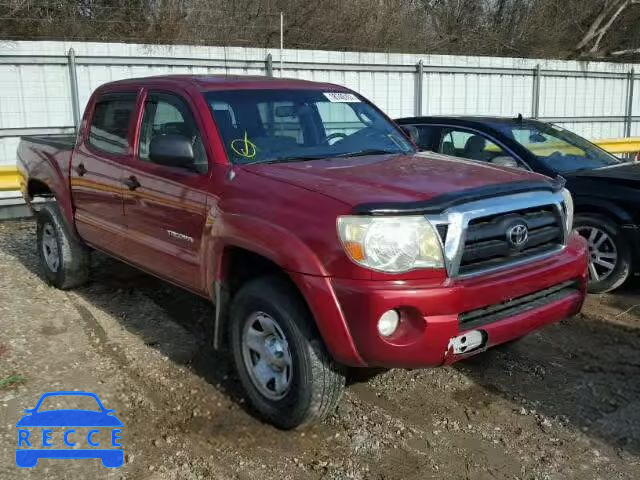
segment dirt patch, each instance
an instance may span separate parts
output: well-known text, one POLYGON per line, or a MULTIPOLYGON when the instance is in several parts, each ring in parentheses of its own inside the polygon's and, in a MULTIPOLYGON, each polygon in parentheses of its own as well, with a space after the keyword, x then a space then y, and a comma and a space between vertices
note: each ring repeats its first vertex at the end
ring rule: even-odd
POLYGON ((248 412, 228 357, 209 348, 212 307, 205 301, 105 257, 95 255, 92 283, 76 291, 63 292, 50 288, 41 280, 34 245, 34 228, 31 222, 0 223, 0 379, 18 373, 28 380, 0 393, 0 478, 148 478, 152 479, 257 478, 398 479, 638 479, 640 470, 640 297, 634 285, 616 294, 590 297, 582 314, 526 338, 507 349, 494 350, 452 367, 430 370, 380 372, 368 382, 351 384, 336 413, 326 422, 301 432, 282 432, 260 422, 248 412), (17 438, 15 424, 25 408, 32 408, 43 391, 60 390, 92 390, 123 420, 124 467, 107 471, 97 460, 69 461, 41 460, 35 469, 18 470, 12 461, 17 438))

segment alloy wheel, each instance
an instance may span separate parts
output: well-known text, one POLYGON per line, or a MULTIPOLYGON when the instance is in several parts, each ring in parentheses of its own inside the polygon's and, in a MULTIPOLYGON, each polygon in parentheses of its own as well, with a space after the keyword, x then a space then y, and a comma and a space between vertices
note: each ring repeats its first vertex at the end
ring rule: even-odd
POLYGON ((590 281, 602 281, 609 277, 613 272, 618 261, 618 252, 615 243, 609 233, 599 228, 592 226, 584 226, 576 228, 577 232, 586 239, 588 243, 589 255, 589 277, 590 281))

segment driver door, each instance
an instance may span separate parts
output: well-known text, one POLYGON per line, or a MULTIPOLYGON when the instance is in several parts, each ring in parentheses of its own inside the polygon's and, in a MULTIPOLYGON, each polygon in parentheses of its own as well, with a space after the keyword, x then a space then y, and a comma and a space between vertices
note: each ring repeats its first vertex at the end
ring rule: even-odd
POLYGON ((161 92, 150 92, 144 101, 142 122, 139 131, 138 150, 125 169, 124 178, 126 185, 124 199, 124 212, 129 235, 123 250, 128 260, 144 269, 195 291, 200 291, 204 288, 200 265, 200 253, 207 209, 207 187, 209 180, 209 167, 199 127, 188 103, 177 95, 161 92), (155 163, 150 155, 149 146, 152 138, 163 135, 181 135, 189 138, 192 144, 195 158, 195 168, 174 167, 155 163))

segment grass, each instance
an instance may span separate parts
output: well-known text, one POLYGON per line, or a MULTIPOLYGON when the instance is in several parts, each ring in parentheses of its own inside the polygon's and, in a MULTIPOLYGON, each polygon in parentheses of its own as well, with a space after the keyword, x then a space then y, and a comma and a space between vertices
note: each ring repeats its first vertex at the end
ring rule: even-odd
POLYGON ((0 380, 0 390, 7 389, 14 387, 24 382, 28 379, 24 376, 19 374, 14 374, 0 380))

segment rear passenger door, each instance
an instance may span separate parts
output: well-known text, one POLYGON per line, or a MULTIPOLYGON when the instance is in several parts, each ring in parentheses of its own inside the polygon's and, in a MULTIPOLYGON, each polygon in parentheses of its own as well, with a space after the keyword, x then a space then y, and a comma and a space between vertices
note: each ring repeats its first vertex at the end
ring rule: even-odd
POLYGON ((83 239, 94 247, 117 253, 121 242, 126 234, 123 205, 123 168, 133 155, 131 134, 133 130, 137 92, 119 92, 99 95, 90 107, 91 114, 79 143, 74 150, 70 174, 70 183, 75 210, 76 228, 83 239))
POLYGON ((124 207, 128 234, 128 243, 124 251, 128 260, 149 271, 198 292, 203 288, 200 253, 207 210, 207 188, 209 180, 209 165, 200 128, 187 101, 176 94, 151 91, 145 97, 139 133, 138 150, 126 167, 123 180, 129 185, 125 191, 124 207), (195 169, 168 166, 154 163, 150 155, 149 146, 155 136, 178 135, 188 138, 192 145, 195 157, 195 169))

